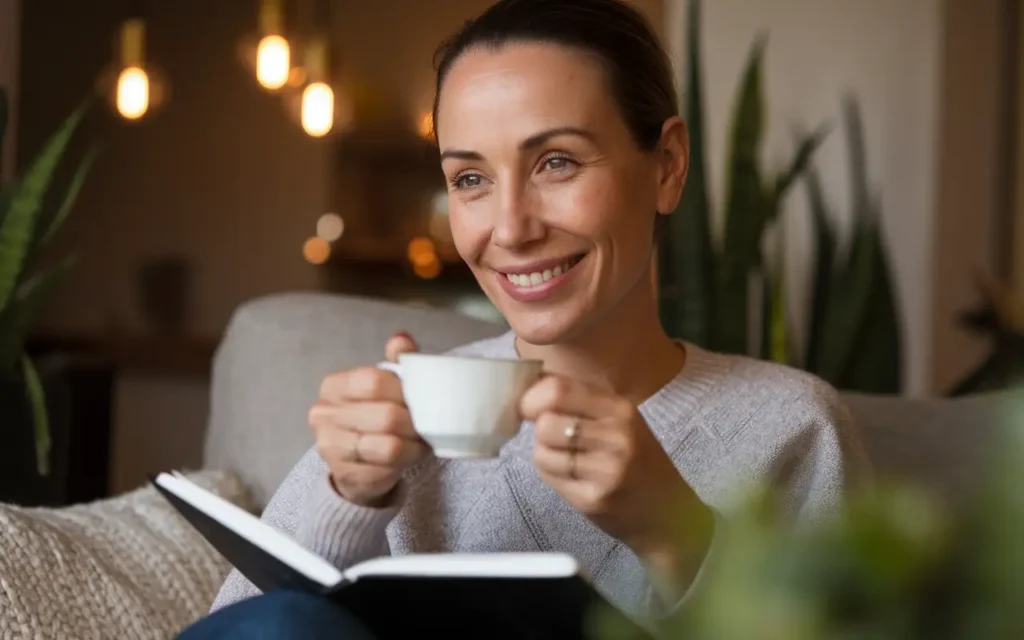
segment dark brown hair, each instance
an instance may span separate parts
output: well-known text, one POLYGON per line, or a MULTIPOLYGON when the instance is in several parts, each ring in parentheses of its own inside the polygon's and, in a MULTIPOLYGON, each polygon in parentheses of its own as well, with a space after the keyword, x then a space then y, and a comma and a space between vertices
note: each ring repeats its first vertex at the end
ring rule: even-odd
POLYGON ((433 118, 436 127, 440 93, 446 76, 460 56, 473 47, 500 48, 511 42, 551 43, 576 48, 592 55, 603 65, 613 94, 623 118, 639 148, 648 152, 656 147, 665 121, 678 113, 671 63, 649 23, 636 9, 619 0, 500 0, 477 18, 470 20, 440 46, 435 56, 436 79, 433 118))

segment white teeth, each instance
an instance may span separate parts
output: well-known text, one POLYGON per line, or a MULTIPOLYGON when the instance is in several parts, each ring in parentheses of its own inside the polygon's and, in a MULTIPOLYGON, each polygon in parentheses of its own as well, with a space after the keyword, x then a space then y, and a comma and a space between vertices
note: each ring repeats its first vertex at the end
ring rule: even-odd
POLYGON ((535 272, 527 274, 518 274, 508 273, 506 276, 510 282, 518 286, 523 287, 535 286, 543 283, 568 271, 572 266, 571 262, 566 262, 551 269, 547 269, 542 272, 535 272))

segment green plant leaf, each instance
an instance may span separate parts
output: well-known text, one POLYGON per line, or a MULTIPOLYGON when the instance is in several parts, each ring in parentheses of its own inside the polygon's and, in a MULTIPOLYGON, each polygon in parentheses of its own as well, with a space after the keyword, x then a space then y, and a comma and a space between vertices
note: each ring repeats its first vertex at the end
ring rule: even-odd
POLYGON ((854 390, 847 385, 887 389, 899 384, 899 316, 885 253, 886 247, 881 238, 880 207, 876 204, 868 182, 862 120, 856 98, 847 95, 843 102, 843 116, 848 150, 854 221, 851 244, 832 286, 833 295, 829 301, 822 338, 819 374, 829 382, 845 390, 854 390), (871 370, 881 371, 886 367, 893 368, 876 383, 865 380, 871 370), (869 352, 876 361, 864 360, 869 352))
POLYGON ((837 243, 836 232, 822 190, 818 172, 811 166, 805 174, 805 183, 811 217, 813 234, 814 267, 808 324, 803 367, 810 372, 819 374, 821 354, 826 328, 826 315, 830 304, 832 283, 835 276, 835 264, 837 243))
POLYGON ((73 208, 87 176, 99 153, 99 146, 93 146, 86 154, 73 175, 68 185, 67 190, 59 208, 50 223, 42 240, 42 244, 46 244, 60 228, 73 208))
POLYGON ((77 262, 76 256, 67 256, 49 271, 39 273, 27 280, 19 289, 13 302, 0 312, 0 371, 8 371, 14 368, 23 348, 23 343, 31 325, 46 302, 77 262))
POLYGON ((45 476, 49 474, 49 464, 51 445, 50 431, 44 389, 36 369, 31 359, 27 355, 23 355, 21 359, 27 398, 32 413, 34 429, 37 461, 37 469, 39 474, 45 476))
MULTIPOLYGON (((3 149, 9 117, 9 102, 7 93, 5 87, 0 87, 0 152, 3 149)), ((2 153, 0 153, 0 169, 2 169, 2 153)))
POLYGON ((902 336, 898 308, 880 222, 876 215, 863 232, 873 249, 868 253, 875 262, 872 271, 872 280, 862 322, 855 339, 855 346, 852 350, 837 386, 845 390, 877 394, 897 394, 902 392, 902 336))
POLYGON ((864 220, 855 222, 852 241, 846 259, 836 274, 831 290, 837 293, 829 298, 819 364, 819 375, 832 384, 840 387, 851 355, 856 347, 858 338, 872 294, 872 287, 875 280, 875 269, 878 263, 876 255, 877 247, 871 235, 871 228, 864 220))
POLYGON ((760 243, 766 219, 765 210, 766 201, 759 168, 759 154, 763 137, 764 109, 762 91, 762 62, 766 39, 760 36, 751 50, 732 121, 729 163, 725 229, 718 293, 718 306, 716 310, 716 348, 727 353, 748 354, 748 292, 750 272, 760 254, 760 243))
POLYGON ((770 193, 770 199, 766 214, 767 218, 765 224, 774 223, 778 215, 782 201, 797 179, 808 170, 814 154, 825 140, 831 131, 831 127, 827 124, 821 126, 814 132, 801 138, 798 142, 796 152, 788 168, 777 176, 773 187, 770 193))
POLYGON ((668 333, 710 349, 712 342, 711 330, 714 325, 715 254, 711 236, 711 208, 707 186, 701 46, 701 2, 694 0, 689 3, 688 26, 687 88, 685 98, 685 116, 690 138, 690 162, 686 183, 679 203, 666 222, 660 250, 659 277, 663 299, 662 323, 668 333))
POLYGON ((11 198, 6 215, 0 228, 0 309, 4 308, 13 296, 22 276, 23 265, 33 243, 37 223, 45 196, 57 167, 73 134, 81 120, 89 103, 86 103, 74 111, 50 138, 16 186, 11 198))

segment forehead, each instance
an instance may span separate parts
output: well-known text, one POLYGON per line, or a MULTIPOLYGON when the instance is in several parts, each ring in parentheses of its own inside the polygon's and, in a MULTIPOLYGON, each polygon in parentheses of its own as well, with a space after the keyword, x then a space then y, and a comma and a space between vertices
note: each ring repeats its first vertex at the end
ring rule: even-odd
POLYGON ((439 96, 437 129, 441 146, 469 144, 482 137, 491 137, 495 135, 525 137, 546 128, 600 123, 616 115, 603 68, 595 57, 575 48, 545 43, 510 43, 499 48, 476 47, 466 51, 454 64, 446 77, 439 96))

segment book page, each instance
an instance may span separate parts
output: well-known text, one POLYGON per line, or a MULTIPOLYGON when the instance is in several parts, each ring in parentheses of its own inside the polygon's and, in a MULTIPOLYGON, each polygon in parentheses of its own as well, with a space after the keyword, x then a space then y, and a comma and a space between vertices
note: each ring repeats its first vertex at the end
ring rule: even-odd
POLYGON ((293 568, 308 578, 327 587, 336 586, 343 578, 342 572, 324 559, 304 547, 292 538, 267 524, 243 509, 189 481, 179 473, 172 474, 162 473, 156 477, 155 482, 250 542, 293 568))
POLYGON ((343 575, 351 581, 360 577, 385 576, 463 577, 536 578, 569 578, 579 574, 578 562, 571 555, 558 553, 510 553, 461 553, 417 554, 383 557, 362 562, 346 570, 343 575))

